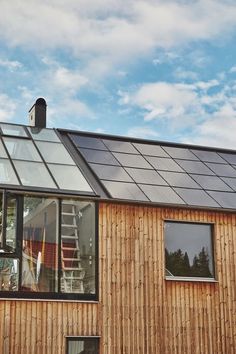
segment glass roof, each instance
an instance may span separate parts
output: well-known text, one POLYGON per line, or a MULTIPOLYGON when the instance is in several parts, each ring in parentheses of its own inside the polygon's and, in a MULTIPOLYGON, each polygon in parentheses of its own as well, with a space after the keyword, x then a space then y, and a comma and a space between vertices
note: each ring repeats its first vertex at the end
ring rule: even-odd
POLYGON ((0 123, 0 183, 4 184, 37 188, 72 191, 94 194, 88 182, 55 131, 52 129, 43 129, 0 123))
POLYGON ((146 201, 157 203, 186 205, 194 207, 223 208, 236 208, 236 172, 236 153, 225 153, 199 148, 176 147, 171 145, 138 140, 113 137, 105 137, 97 135, 69 133, 68 135, 78 152, 89 165, 96 178, 108 193, 110 198, 146 201))

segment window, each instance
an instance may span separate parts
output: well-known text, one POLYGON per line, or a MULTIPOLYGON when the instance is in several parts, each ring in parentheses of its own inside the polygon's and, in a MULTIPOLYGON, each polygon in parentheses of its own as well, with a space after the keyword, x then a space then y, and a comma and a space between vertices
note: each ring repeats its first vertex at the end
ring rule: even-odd
POLYGON ((67 338, 67 349, 66 354, 99 354, 99 338, 97 337, 70 337, 72 338, 67 338))
POLYGON ((208 224, 177 222, 165 222, 165 258, 166 278, 169 279, 183 278, 214 279, 213 245, 212 242, 212 225, 208 224))
POLYGON ((94 202, 74 199, 64 199, 40 196, 24 195, 15 195, 5 192, 0 192, 0 296, 6 296, 11 297, 81 299, 88 299, 95 300, 97 296, 97 265, 96 206, 94 202))

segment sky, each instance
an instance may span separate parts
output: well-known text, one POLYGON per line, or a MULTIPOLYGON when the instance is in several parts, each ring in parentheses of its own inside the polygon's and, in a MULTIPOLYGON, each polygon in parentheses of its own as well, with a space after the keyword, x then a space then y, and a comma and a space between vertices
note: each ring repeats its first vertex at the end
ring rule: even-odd
POLYGON ((58 0, 0 0, 0 121, 24 124, 28 125, 28 111, 38 97, 45 97, 48 107, 48 127, 82 130, 165 141, 187 143, 236 149, 236 0, 58 0))

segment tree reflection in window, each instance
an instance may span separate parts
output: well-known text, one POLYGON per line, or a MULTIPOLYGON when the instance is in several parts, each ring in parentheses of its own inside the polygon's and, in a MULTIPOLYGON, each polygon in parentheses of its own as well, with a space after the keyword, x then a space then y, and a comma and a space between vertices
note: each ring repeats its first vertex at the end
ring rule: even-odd
POLYGON ((165 258, 166 276, 192 277, 213 278, 214 276, 213 258, 211 234, 211 225, 205 224, 182 223, 172 222, 165 222, 165 258))

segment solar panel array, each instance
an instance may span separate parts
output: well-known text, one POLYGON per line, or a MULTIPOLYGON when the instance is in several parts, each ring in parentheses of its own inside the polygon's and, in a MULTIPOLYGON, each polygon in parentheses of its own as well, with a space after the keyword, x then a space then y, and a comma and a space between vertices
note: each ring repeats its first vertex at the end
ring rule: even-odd
POLYGON ((23 126, 0 123, 0 183, 6 185, 23 186, 29 188, 33 188, 65 190, 86 192, 90 193, 94 193, 89 184, 56 133, 53 129, 36 129, 23 126))
POLYGON ((127 200, 160 203, 164 204, 185 205, 201 207, 236 209, 236 153, 217 151, 212 151, 205 149, 170 146, 132 140, 126 140, 90 135, 92 136, 68 133, 69 137, 88 164, 111 198, 127 200))

